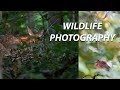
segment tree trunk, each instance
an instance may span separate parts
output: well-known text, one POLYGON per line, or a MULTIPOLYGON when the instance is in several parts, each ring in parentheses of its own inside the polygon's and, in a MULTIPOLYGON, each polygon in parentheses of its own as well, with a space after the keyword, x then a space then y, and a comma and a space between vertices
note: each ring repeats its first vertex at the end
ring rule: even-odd
POLYGON ((69 11, 70 15, 70 21, 73 22, 78 22, 78 11, 69 11))
POLYGON ((34 12, 32 11, 28 11, 27 16, 27 23, 28 27, 29 27, 33 30, 35 25, 34 24, 34 12))
POLYGON ((0 11, 0 20, 2 20, 2 11, 0 11))
POLYGON ((4 57, 0 56, 0 79, 4 79, 3 78, 2 74, 3 76, 3 69, 2 65, 3 63, 2 58, 4 57))
POLYGON ((50 11, 48 12, 48 16, 50 19, 49 18, 48 23, 49 31, 47 32, 52 33, 53 32, 51 28, 52 26, 57 25, 61 25, 63 21, 62 20, 62 16, 60 16, 60 13, 62 12, 58 11, 50 11))

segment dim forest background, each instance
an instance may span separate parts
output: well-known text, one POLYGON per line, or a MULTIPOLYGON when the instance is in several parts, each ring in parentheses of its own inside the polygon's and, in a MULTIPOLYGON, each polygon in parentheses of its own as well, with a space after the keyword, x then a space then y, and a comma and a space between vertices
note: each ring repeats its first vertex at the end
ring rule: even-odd
POLYGON ((11 49, 11 55, 5 56, 4 55, 3 62, 3 72, 4 70, 3 77, 5 79, 68 79, 77 78, 78 76, 78 43, 76 42, 53 42, 55 41, 50 42, 49 39, 50 34, 54 33, 63 33, 61 34, 68 33, 77 33, 77 31, 66 30, 62 30, 62 23, 71 21, 72 22, 78 22, 78 12, 76 11, 0 11, 0 36, 4 36, 8 34, 15 35, 13 36, 18 37, 29 36, 27 31, 27 27, 31 28, 31 30, 35 33, 41 32, 43 29, 43 33, 42 37, 40 37, 38 42, 36 43, 24 43, 21 45, 17 44, 17 49, 11 49), (31 50, 28 49, 31 48, 31 50))

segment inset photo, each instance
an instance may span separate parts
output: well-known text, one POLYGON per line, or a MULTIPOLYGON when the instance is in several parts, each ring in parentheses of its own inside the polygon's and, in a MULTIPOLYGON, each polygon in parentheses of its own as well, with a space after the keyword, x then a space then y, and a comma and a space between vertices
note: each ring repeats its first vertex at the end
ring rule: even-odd
POLYGON ((118 11, 79 11, 79 28, 80 26, 79 32, 80 38, 78 47, 79 49, 79 54, 78 56, 79 60, 78 65, 79 75, 79 79, 120 79, 120 12, 118 11))

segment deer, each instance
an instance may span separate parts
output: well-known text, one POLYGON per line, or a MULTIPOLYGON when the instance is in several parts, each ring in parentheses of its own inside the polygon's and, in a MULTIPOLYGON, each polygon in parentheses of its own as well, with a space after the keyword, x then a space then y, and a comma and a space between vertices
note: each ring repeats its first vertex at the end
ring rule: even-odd
POLYGON ((20 43, 22 44, 26 42, 29 43, 37 43, 39 40, 36 38, 43 36, 43 31, 45 30, 43 30, 39 33, 34 34, 30 28, 28 26, 27 29, 29 36, 20 37, 19 40, 20 43), (33 37, 35 38, 30 38, 30 36, 33 37))
POLYGON ((11 49, 17 48, 17 44, 20 44, 21 45, 25 43, 29 43, 29 44, 33 43, 37 43, 39 40, 36 38, 39 37, 43 36, 43 29, 40 33, 36 33, 36 34, 32 32, 32 31, 28 26, 27 29, 29 35, 22 37, 17 37, 11 34, 7 34, 1 37, 0 40, 0 79, 3 79, 3 66, 2 68, 3 63, 3 59, 6 55, 7 56, 11 55, 11 51, 10 53, 11 49), (34 38, 29 38, 32 36, 34 38))

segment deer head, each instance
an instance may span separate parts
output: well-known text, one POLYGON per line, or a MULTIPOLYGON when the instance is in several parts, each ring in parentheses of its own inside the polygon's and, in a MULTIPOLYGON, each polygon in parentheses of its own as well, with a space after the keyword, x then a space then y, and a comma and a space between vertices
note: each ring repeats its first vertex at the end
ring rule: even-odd
POLYGON ((19 40, 21 43, 27 42, 28 43, 37 43, 39 40, 38 41, 37 37, 41 37, 43 34, 43 29, 41 32, 34 34, 30 28, 28 26, 27 29, 29 36, 20 37, 19 40), (34 37, 35 38, 30 38, 30 36, 34 37))
POLYGON ((34 34, 30 28, 28 26, 27 29, 30 36, 39 37, 41 37, 43 34, 43 29, 41 32, 34 34))

